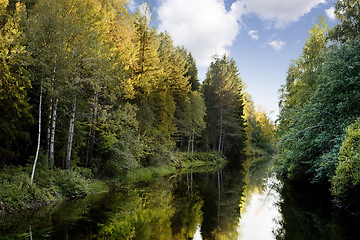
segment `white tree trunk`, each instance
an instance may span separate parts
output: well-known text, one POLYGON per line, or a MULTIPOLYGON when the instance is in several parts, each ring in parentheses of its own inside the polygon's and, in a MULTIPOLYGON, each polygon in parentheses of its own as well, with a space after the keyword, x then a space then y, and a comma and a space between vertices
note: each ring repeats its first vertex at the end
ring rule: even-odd
POLYGON ((189 153, 190 152, 191 140, 191 135, 190 133, 188 140, 188 145, 187 152, 189 153))
POLYGON ((218 156, 221 152, 222 137, 223 131, 223 124, 222 120, 223 120, 222 104, 220 104, 220 129, 219 134, 218 149, 218 154, 217 152, 218 156))
POLYGON ((191 142, 192 140, 191 152, 193 155, 194 149, 194 133, 192 133, 192 138, 191 142))
POLYGON ((53 102, 53 108, 51 124, 51 133, 50 142, 49 155, 50 169, 53 169, 54 163, 54 153, 55 137, 56 123, 57 113, 57 109, 58 99, 56 96, 53 102))
POLYGON ((73 101, 72 106, 70 122, 68 137, 67 153, 66 158, 66 169, 70 169, 70 163, 71 157, 72 145, 74 133, 74 129, 76 110, 76 96, 73 101))
POLYGON ((35 170, 38 159, 39 151, 40 147, 41 129, 41 125, 42 107, 42 85, 41 83, 40 89, 39 112, 38 129, 38 138, 36 154, 33 166, 31 177, 31 184, 32 186, 35 170))
MULTIPOLYGON (((51 127, 52 121, 51 123, 52 117, 53 99, 54 98, 50 98, 49 111, 48 123, 47 136, 47 147, 46 145, 47 156, 50 157, 50 151, 51 133, 51 127)), ((54 66, 53 71, 53 73, 51 81, 51 89, 54 89, 55 85, 55 80, 56 66, 54 66)))
POLYGON ((96 121, 97 116, 97 112, 98 108, 97 109, 98 101, 98 94, 96 90, 94 93, 93 102, 93 106, 91 110, 90 119, 90 128, 88 136, 87 146, 86 157, 86 166, 88 166, 89 162, 90 162, 93 155, 93 151, 95 142, 95 129, 94 125, 96 121))
POLYGON ((51 127, 52 111, 52 107, 53 103, 52 102, 52 97, 50 100, 49 108, 48 112, 49 112, 48 122, 47 135, 47 143, 46 147, 47 155, 49 158, 50 150, 51 133, 51 127))

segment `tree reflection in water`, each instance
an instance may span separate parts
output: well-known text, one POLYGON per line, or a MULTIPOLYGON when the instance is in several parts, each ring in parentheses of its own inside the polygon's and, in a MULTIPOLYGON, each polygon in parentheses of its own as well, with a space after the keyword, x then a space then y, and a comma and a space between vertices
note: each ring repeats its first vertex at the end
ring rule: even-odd
POLYGON ((147 182, 143 182, 123 187, 110 193, 93 195, 86 198, 50 205, 40 209, 6 216, 2 216, 0 223, 0 239, 146 239, 173 239, 177 240, 196 239, 296 239, 360 239, 358 226, 359 222, 337 210, 332 208, 331 202, 327 200, 327 192, 320 191, 312 186, 303 186, 278 179, 274 173, 276 168, 272 157, 241 160, 237 166, 233 164, 214 171, 179 173, 175 175, 147 182))

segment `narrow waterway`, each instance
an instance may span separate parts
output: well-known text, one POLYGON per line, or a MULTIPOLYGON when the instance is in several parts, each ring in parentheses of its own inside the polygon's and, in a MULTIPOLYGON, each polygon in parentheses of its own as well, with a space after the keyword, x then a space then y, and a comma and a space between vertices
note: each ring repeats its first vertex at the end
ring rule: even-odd
POLYGON ((310 186, 299 186, 279 180, 276 174, 274 160, 269 157, 261 158, 247 159, 237 166, 229 164, 223 169, 202 172, 197 171, 181 173, 147 182, 143 182, 120 188, 108 193, 93 195, 86 198, 52 204, 39 209, 0 217, 0 239, 152 239, 244 239, 251 240, 256 239, 360 239, 359 221, 332 207, 328 193, 310 186))

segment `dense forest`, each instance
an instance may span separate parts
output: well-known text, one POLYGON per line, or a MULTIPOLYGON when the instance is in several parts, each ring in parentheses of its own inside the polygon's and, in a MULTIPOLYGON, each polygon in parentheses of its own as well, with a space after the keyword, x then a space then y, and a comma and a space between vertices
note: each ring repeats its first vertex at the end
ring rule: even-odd
POLYGON ((303 51, 299 59, 293 61, 289 68, 285 84, 280 91, 280 112, 278 123, 276 148, 278 159, 282 166, 282 171, 290 180, 314 183, 326 186, 330 189, 336 204, 345 208, 352 209, 357 206, 360 195, 360 146, 359 142, 360 138, 359 124, 360 110, 360 61, 359 57, 360 47, 360 2, 356 0, 343 0, 337 2, 335 6, 335 13, 339 22, 334 28, 329 29, 323 18, 309 31, 309 36, 304 46, 303 51))
POLYGON ((158 166, 180 161, 178 152, 209 152, 239 161, 242 155, 261 155, 272 151, 274 125, 263 109, 256 110, 254 102, 246 91, 235 61, 226 56, 216 56, 210 65, 204 81, 200 84, 194 57, 183 47, 174 45, 170 35, 166 32, 159 32, 152 22, 150 7, 144 3, 138 12, 129 12, 126 0, 1 0, 0 5, 0 159, 1 174, 0 205, 13 201, 12 192, 29 191, 36 200, 31 185, 33 181, 40 187, 57 183, 64 188, 74 179, 78 181, 68 193, 73 197, 84 182, 83 175, 114 176, 139 167, 158 166), (70 169, 65 174, 61 169, 70 169))

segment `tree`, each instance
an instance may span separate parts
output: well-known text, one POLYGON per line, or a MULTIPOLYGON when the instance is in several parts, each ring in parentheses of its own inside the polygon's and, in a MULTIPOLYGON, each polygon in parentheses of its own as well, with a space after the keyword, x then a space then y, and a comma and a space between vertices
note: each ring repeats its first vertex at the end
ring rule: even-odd
POLYGON ((188 83, 191 87, 191 90, 194 91, 199 91, 200 89, 200 85, 201 85, 198 78, 198 71, 197 69, 195 60, 192 55, 190 51, 189 53, 184 47, 180 48, 179 49, 179 50, 182 55, 185 60, 186 58, 186 63, 185 67, 187 70, 187 71, 184 76, 188 78, 188 83))
MULTIPOLYGON (((34 7, 28 21, 27 28, 28 49, 31 54, 31 67, 35 77, 34 81, 39 78, 43 84, 49 108, 48 136, 49 158, 50 168, 54 167, 55 153, 55 143, 61 146, 60 149, 66 149, 66 153, 62 154, 65 167, 70 169, 70 161, 72 157, 77 112, 82 111, 87 108, 78 108, 78 105, 86 104, 88 100, 87 90, 101 91, 101 87, 109 89, 116 88, 115 84, 111 86, 109 79, 115 78, 111 75, 115 65, 113 59, 114 51, 111 51, 110 42, 106 36, 110 33, 110 12, 97 1, 83 1, 75 0, 69 1, 57 0, 52 2, 40 0, 34 7), (61 121, 61 128, 64 121, 69 121, 68 133, 55 138, 57 121, 61 121), (60 111, 62 119, 57 119, 60 111), (62 118, 70 114, 69 119, 62 118)), ((67 130, 61 129, 62 134, 67 130)))
POLYGON ((337 41, 343 43, 349 40, 352 40, 357 37, 360 33, 360 2, 357 0, 340 0, 335 5, 335 13, 336 17, 340 20, 340 24, 337 24, 329 33, 329 39, 337 41))
POLYGON ((201 93, 194 91, 190 92, 183 111, 181 122, 181 127, 180 131, 184 136, 188 138, 188 152, 190 152, 190 145, 191 147, 191 151, 193 154, 194 146, 194 142, 195 136, 199 137, 206 126, 204 119, 206 112, 206 108, 204 100, 201 93))
POLYGON ((212 144, 214 150, 217 150, 218 154, 223 153, 223 150, 228 153, 233 151, 237 145, 237 152, 241 152, 243 148, 243 142, 245 141, 244 124, 243 114, 242 81, 240 77, 234 60, 229 60, 225 55, 221 58, 215 58, 211 64, 207 73, 207 76, 204 82, 203 87, 206 105, 208 110, 206 121, 208 126, 207 131, 208 138, 212 144), (228 139, 228 146, 225 144, 228 139), (229 140, 234 137, 237 139, 229 140))
POLYGON ((253 101, 251 95, 247 92, 245 92, 243 97, 244 105, 245 132, 246 136, 246 142, 245 155, 250 156, 263 155, 273 151, 273 145, 275 129, 274 124, 267 115, 264 109, 260 106, 256 109, 253 101))
MULTIPOLYGON (((106 133, 100 132, 104 129, 102 125, 108 122, 103 120, 108 113, 109 109, 116 110, 111 106, 116 105, 124 106, 124 101, 133 98, 135 94, 131 68, 136 64, 136 54, 138 50, 138 45, 136 38, 135 16, 129 13, 124 0, 118 0, 114 1, 101 1, 101 19, 93 28, 97 29, 97 33, 91 48, 90 58, 86 60, 85 69, 88 74, 87 78, 88 82, 86 89, 90 94, 87 101, 90 108, 90 112, 87 118, 82 120, 82 124, 87 126, 87 131, 85 165, 87 166, 91 164, 91 160, 96 153, 96 148, 102 149, 99 153, 107 155, 106 151, 102 151, 104 145, 108 145, 105 138, 101 137, 106 133)), ((106 157, 100 156, 105 161, 106 157)), ((105 127, 109 131, 113 131, 105 127)))
POLYGON ((264 109, 263 109, 260 105, 256 111, 256 121, 257 121, 260 132, 259 136, 260 136, 259 142, 260 142, 262 149, 264 149, 270 151, 272 150, 272 145, 274 140, 274 136, 275 128, 274 124, 267 115, 264 109))
POLYGON ((200 83, 198 77, 198 71, 196 65, 195 60, 190 52, 189 51, 187 58, 187 66, 188 70, 186 75, 185 76, 189 77, 189 82, 191 85, 191 90, 194 91, 199 91, 200 89, 200 83))
POLYGON ((43 83, 44 89, 50 98, 49 101, 49 124, 48 148, 50 169, 54 164, 54 152, 56 125, 59 96, 60 87, 64 85, 65 79, 69 77, 71 70, 71 66, 73 59, 69 57, 68 41, 72 39, 71 34, 71 24, 67 21, 70 16, 69 10, 74 2, 66 3, 60 0, 52 2, 41 0, 34 6, 31 16, 28 21, 27 30, 28 48, 32 58, 31 64, 35 70, 34 71, 39 72, 43 83))
POLYGON ((327 43, 326 35, 325 34, 328 28, 323 18, 321 18, 318 24, 313 27, 309 32, 309 36, 303 48, 303 52, 299 59, 295 61, 290 65, 286 81, 286 85, 282 86, 280 101, 280 114, 278 119, 277 144, 277 151, 279 160, 283 163, 283 166, 289 177, 296 178, 313 178, 309 176, 313 161, 321 150, 319 144, 313 142, 314 134, 323 127, 323 123, 319 123, 319 120, 325 120, 327 114, 323 112, 323 109, 312 105, 312 100, 316 101, 314 95, 319 87, 321 73, 320 69, 323 64, 327 43))
POLYGON ((1 140, 0 154, 3 158, 1 164, 13 162, 14 163, 19 160, 20 154, 24 154, 30 139, 28 126, 32 123, 33 119, 30 113, 29 99, 27 90, 31 88, 31 83, 28 74, 24 68, 25 62, 25 48, 22 36, 22 29, 20 25, 21 16, 25 9, 23 4, 16 3, 13 10, 9 9, 9 1, 1 1, 0 6, 0 110, 2 114, 0 116, 0 142, 1 140))

